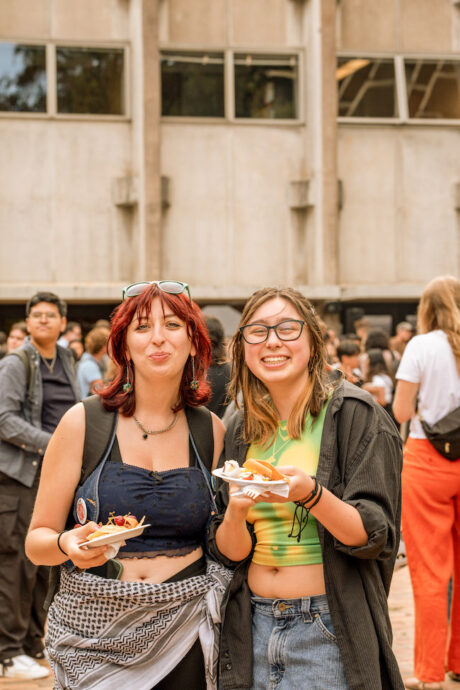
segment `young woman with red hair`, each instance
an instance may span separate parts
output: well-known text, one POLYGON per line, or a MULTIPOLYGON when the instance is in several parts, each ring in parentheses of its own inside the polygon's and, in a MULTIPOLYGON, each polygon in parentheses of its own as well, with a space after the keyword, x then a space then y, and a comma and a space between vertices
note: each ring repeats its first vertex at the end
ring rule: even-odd
POLYGON ((219 564, 206 564, 203 550, 204 534, 214 504, 206 467, 216 464, 222 447, 224 429, 220 419, 199 407, 209 400, 209 388, 205 377, 211 354, 210 341, 201 311, 191 300, 188 285, 174 281, 159 281, 131 285, 123 291, 124 300, 113 315, 108 349, 117 366, 117 374, 109 386, 93 402, 93 407, 79 403, 64 416, 47 449, 38 496, 27 542, 27 553, 32 562, 49 565, 70 564, 61 570, 60 589, 50 609, 47 644, 58 688, 92 688, 135 687, 140 690, 186 687, 197 689, 215 687, 215 654, 213 617, 207 609, 207 602, 221 598, 228 575, 219 564), (80 546, 111 515, 122 516, 128 513, 145 518, 146 530, 121 545, 117 561, 110 561, 105 545, 89 550, 80 546), (116 426, 112 447, 81 486, 82 458, 86 452, 85 429, 95 414, 111 415, 116 426), (195 431, 213 434, 214 444, 209 444, 209 457, 200 457, 189 423, 193 416, 195 431), (65 530, 72 504, 81 523, 87 515, 90 521, 76 529, 65 530))

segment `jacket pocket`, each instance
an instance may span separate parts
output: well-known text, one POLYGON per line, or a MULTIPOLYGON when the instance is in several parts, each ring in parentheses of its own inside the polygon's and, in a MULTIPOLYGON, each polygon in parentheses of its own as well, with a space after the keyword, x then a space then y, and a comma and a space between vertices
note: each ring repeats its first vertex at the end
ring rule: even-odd
POLYGON ((0 540, 0 553, 4 554, 17 552, 19 547, 19 537, 16 530, 16 526, 18 518, 19 498, 16 496, 7 495, 0 492, 0 523, 2 526, 2 537, 0 540))

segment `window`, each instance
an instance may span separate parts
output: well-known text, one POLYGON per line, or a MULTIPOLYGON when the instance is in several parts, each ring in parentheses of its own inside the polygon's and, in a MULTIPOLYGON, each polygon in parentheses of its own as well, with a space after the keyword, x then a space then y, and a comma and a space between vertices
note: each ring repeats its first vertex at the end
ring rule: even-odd
POLYGON ((103 49, 64 47, 56 47, 57 85, 57 113, 108 115, 124 115, 124 57, 122 49, 103 49))
POLYGON ((45 46, 28 45, 0 42, 0 111, 46 113, 46 92, 47 88, 46 69, 46 51, 45 46))
POLYGON ((297 56, 273 56, 236 54, 234 58, 235 86, 235 117, 240 118, 279 119, 292 119, 297 117, 297 56))
POLYGON ((389 118, 398 117, 395 71, 393 58, 360 58, 338 57, 336 76, 338 87, 338 115, 344 117, 389 118))
POLYGON ((162 102, 162 115, 180 117, 205 117, 237 119, 287 120, 298 119, 298 55, 276 55, 235 53, 230 49, 220 52, 205 52, 164 50, 161 54, 162 102), (229 102, 224 98, 229 95, 229 102))
POLYGON ((37 45, 4 42, 0 41, 0 112, 41 113, 52 117, 61 114, 122 116, 126 114, 125 79, 125 48, 56 46, 52 43, 37 45), (56 71, 52 68, 56 63, 56 71))
POLYGON ((460 60, 447 57, 392 56, 378 57, 361 56, 339 56, 337 60, 336 76, 338 87, 338 116, 350 118, 385 118, 400 122, 409 123, 414 120, 460 120, 460 60))
POLYGON ((444 60, 412 59, 405 59, 405 69, 409 115, 410 118, 443 119, 460 119, 460 62, 444 60))
POLYGON ((224 53, 167 52, 163 52, 161 56, 162 94, 162 115, 169 116, 210 117, 224 117, 225 113, 224 102, 224 53))

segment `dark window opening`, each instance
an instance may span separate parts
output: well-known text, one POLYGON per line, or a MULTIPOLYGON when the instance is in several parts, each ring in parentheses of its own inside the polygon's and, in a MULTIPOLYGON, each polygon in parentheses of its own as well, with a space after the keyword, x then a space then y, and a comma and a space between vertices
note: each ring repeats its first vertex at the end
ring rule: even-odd
POLYGON ((57 105, 58 113, 74 114, 119 115, 124 115, 124 49, 104 49, 61 47, 56 47, 57 78, 57 105))
POLYGON ((398 117, 398 112, 394 63, 393 59, 359 58, 339 57, 337 63, 336 77, 338 86, 338 115, 342 117, 393 118, 398 117))
POLYGON ((297 56, 276 56, 248 55, 236 54, 235 59, 235 114, 237 118, 276 119, 295 119, 297 115, 297 56))
POLYGON ((201 117, 224 117, 224 58, 222 53, 172 53, 164 52, 161 56, 161 64, 162 116, 201 117))
POLYGON ((444 60, 418 60, 405 60, 405 67, 408 98, 409 118, 455 119, 460 118, 460 63, 444 60))

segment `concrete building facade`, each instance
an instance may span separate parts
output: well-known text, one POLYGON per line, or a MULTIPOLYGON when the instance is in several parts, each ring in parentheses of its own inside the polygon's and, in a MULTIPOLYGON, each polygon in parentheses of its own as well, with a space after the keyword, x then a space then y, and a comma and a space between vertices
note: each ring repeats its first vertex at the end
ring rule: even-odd
POLYGON ((0 304, 13 305, 25 301, 35 289, 53 289, 75 306, 118 302, 123 285, 139 280, 173 277, 191 284, 193 296, 202 303, 241 304, 254 289, 266 284, 293 284, 320 304, 416 300, 426 282, 439 273, 460 273, 460 3, 455 0, 80 0, 0 0, 0 234, 0 304))

